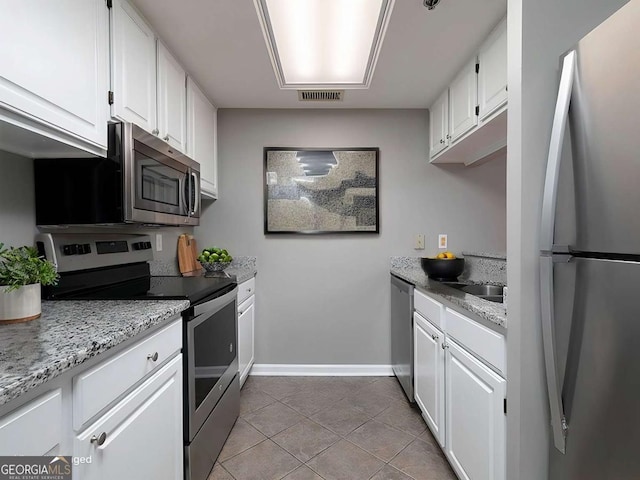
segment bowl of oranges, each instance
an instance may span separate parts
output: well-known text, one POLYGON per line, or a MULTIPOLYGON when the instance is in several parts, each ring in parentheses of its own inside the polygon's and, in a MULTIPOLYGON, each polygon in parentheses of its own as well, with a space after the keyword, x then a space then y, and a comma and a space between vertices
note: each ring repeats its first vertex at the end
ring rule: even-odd
POLYGON ((421 258, 421 266, 429 278, 439 281, 457 281, 457 277, 464 271, 464 258, 457 258, 452 252, 446 251, 440 253, 435 257, 431 258, 425 257, 421 258))

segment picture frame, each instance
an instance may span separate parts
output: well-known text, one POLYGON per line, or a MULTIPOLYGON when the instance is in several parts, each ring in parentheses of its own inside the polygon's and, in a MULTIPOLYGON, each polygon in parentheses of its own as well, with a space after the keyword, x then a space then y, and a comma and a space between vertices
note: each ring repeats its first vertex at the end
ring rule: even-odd
POLYGON ((264 147, 264 234, 379 234, 379 147, 328 148, 314 147, 264 147))

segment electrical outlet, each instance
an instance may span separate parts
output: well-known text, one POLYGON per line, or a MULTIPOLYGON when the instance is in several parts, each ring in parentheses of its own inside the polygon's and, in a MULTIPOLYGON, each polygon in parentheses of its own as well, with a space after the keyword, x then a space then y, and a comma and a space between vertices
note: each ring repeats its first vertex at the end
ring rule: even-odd
POLYGON ((424 250, 425 248, 425 238, 424 234, 418 234, 415 236, 414 245, 414 249, 417 250, 424 250))
POLYGON ((163 250, 163 239, 162 235, 163 234, 157 233, 155 238, 156 240, 156 251, 159 252, 163 250))
POLYGON ((438 248, 441 249, 447 249, 447 235, 445 234, 439 234, 438 239, 438 248))

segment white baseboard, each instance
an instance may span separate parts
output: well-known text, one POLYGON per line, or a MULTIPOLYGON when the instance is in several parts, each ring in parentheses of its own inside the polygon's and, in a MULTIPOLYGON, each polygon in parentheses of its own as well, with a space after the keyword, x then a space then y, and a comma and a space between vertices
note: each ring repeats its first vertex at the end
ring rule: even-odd
POLYGON ((299 365, 287 364, 254 364, 249 374, 252 376, 393 376, 392 365, 374 365, 366 364, 344 365, 331 365, 303 364, 299 365))

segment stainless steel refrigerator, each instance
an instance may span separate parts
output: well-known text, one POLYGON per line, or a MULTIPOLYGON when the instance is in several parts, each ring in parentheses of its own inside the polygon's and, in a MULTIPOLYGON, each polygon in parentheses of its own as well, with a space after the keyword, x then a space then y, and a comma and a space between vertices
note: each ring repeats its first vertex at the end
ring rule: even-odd
POLYGON ((640 479, 640 0, 632 0, 584 38, 562 58, 562 71, 550 146, 542 209, 540 270, 543 337, 551 421, 550 480, 640 479))

